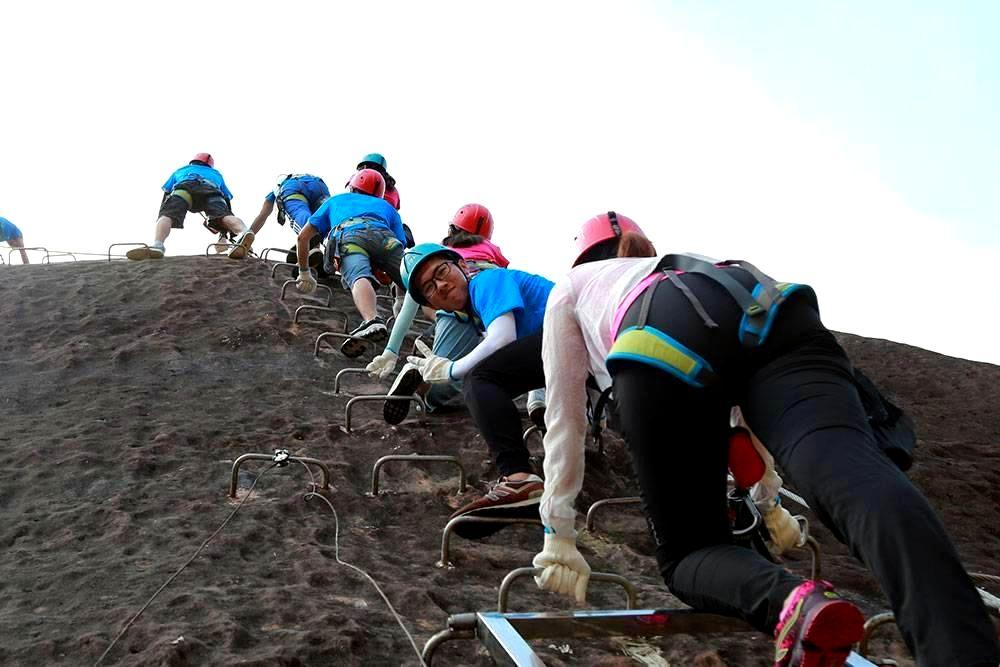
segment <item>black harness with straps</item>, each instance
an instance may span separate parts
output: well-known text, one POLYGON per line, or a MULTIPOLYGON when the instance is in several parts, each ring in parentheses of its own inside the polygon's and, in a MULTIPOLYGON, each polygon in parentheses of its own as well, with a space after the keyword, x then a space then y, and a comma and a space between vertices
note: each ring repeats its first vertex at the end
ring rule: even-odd
MULTIPOLYGON (((762 344, 768 332, 770 322, 778 307, 792 291, 808 286, 792 283, 779 283, 750 263, 743 260, 727 260, 716 264, 683 253, 662 256, 654 271, 663 273, 665 278, 686 297, 708 328, 715 329, 718 325, 690 289, 678 276, 678 272, 698 274, 708 277, 725 289, 740 307, 744 315, 740 328, 740 340, 745 347, 756 347, 762 344), (753 293, 731 275, 725 267, 737 268, 748 272, 758 283, 753 293)), ((635 327, 640 330, 646 326, 653 297, 661 281, 657 281, 645 290, 640 305, 639 319, 635 327)))

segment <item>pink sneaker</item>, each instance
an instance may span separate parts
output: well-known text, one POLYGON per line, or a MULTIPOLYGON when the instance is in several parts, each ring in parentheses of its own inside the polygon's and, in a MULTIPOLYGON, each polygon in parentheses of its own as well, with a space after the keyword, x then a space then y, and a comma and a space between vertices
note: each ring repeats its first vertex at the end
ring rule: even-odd
POLYGON ((775 629, 775 667, 843 667, 853 647, 863 636, 864 617, 855 605, 839 597, 829 582, 817 580, 810 580, 801 584, 791 592, 785 602, 775 629))

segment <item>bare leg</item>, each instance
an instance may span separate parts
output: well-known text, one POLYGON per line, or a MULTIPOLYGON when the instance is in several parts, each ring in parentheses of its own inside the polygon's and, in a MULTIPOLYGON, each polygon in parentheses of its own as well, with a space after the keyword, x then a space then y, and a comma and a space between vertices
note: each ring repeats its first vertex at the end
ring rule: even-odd
POLYGON ((218 220, 222 227, 231 232, 237 236, 245 232, 247 228, 243 221, 238 217, 234 215, 228 215, 218 220))
POLYGON ((171 231, 172 221, 168 216, 162 216, 156 220, 155 235, 155 239, 158 243, 163 244, 165 240, 169 235, 171 231))
POLYGON ((23 264, 30 264, 27 252, 24 249, 24 245, 23 238, 18 238, 16 239, 9 239, 7 244, 14 248, 18 248, 23 264))
POLYGON ((355 304, 364 321, 369 321, 377 316, 376 303, 376 293, 370 281, 366 277, 356 281, 352 287, 352 296, 355 304))

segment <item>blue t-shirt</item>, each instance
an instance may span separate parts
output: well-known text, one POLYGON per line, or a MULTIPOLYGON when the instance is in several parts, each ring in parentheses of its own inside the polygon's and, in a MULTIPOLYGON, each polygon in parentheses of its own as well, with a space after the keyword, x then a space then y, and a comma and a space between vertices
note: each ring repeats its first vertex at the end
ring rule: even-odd
POLYGON ((18 228, 6 218, 0 217, 0 242, 5 242, 12 239, 22 238, 22 234, 18 228))
MULTIPOLYGON (((293 174, 282 182, 278 190, 282 199, 295 194, 301 194, 306 197, 311 210, 315 212, 323 201, 331 196, 329 190, 322 178, 308 174, 293 174)), ((277 198, 273 189, 266 197, 266 201, 274 203, 277 198)))
MULTIPOLYGON (((345 220, 352 218, 365 218, 368 222, 386 227, 405 247, 406 239, 399 213, 391 204, 380 198, 358 193, 343 193, 328 199, 307 221, 324 237, 345 220)), ((357 225, 353 224, 340 229, 345 230, 357 225)))
POLYGON ((541 276, 511 269, 496 269, 479 272, 469 280, 469 298, 473 310, 486 329, 496 318, 513 311, 518 339, 535 333, 542 327, 546 304, 554 283, 541 276))
POLYGON ((170 192, 179 184, 185 181, 199 179, 205 180, 213 184, 220 189, 227 200, 232 200, 233 196, 226 185, 220 172, 213 168, 203 165, 190 164, 175 170, 162 186, 163 191, 170 192))

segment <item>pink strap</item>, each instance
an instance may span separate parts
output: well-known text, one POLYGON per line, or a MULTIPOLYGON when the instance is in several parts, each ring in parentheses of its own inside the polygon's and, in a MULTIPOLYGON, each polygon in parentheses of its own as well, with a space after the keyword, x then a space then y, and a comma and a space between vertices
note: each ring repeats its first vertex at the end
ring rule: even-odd
POLYGON ((615 342, 622 319, 629 308, 638 297, 650 286, 657 282, 666 278, 666 275, 662 271, 658 271, 651 274, 638 283, 626 296, 619 305, 615 313, 612 323, 611 334, 613 343, 615 342))

